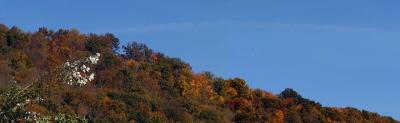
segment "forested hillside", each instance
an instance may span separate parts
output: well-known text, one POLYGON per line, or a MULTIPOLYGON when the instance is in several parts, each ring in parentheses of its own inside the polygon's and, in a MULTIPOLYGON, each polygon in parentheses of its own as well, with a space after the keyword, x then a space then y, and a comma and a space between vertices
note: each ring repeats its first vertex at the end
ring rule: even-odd
POLYGON ((132 42, 120 47, 118 38, 111 34, 81 34, 77 29, 68 30, 62 29, 55 31, 42 28, 35 32, 25 32, 16 27, 10 27, 0 24, 0 122, 31 122, 35 121, 52 122, 91 122, 100 123, 113 122, 117 123, 134 122, 142 123, 153 122, 242 122, 289 123, 399 123, 392 118, 378 115, 379 114, 349 107, 339 108, 323 106, 319 103, 303 97, 292 89, 286 89, 277 95, 264 90, 249 88, 244 79, 236 78, 224 79, 209 72, 197 73, 193 72, 189 64, 177 58, 173 58, 152 50, 144 44, 132 42))

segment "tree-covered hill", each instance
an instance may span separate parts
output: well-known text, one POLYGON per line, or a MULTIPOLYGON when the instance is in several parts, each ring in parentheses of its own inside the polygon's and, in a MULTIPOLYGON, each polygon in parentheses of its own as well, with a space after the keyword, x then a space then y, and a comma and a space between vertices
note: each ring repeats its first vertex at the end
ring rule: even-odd
POLYGON ((134 122, 142 123, 153 122, 243 122, 288 123, 398 123, 393 118, 366 111, 348 107, 343 108, 325 107, 319 103, 303 97, 292 89, 286 89, 276 95, 264 90, 249 88, 244 79, 236 78, 226 79, 215 76, 211 72, 196 73, 192 71, 190 65, 177 58, 173 58, 152 50, 144 44, 132 42, 120 47, 118 38, 111 34, 82 34, 77 30, 68 30, 62 29, 55 31, 42 28, 35 32, 25 32, 16 27, 8 27, 0 23, 0 122, 7 122, 13 121, 20 122, 42 121, 51 122, 92 122, 99 123, 113 122, 117 123, 134 122), (81 72, 72 72, 63 70, 68 66, 72 71, 84 68, 80 71, 92 72, 94 75, 81 72), (82 63, 94 63, 86 66, 82 63), (79 65, 79 69, 74 69, 75 65, 79 65))

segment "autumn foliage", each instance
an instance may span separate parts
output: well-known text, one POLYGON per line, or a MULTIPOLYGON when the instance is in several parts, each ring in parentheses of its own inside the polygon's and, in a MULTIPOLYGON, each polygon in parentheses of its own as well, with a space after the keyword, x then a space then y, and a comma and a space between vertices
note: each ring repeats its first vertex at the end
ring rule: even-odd
MULTIPOLYGON (((100 53, 101 57, 96 65, 91 69, 96 75, 93 81, 84 86, 77 88, 58 82, 50 76, 45 85, 40 90, 40 96, 45 100, 25 107, 42 115, 49 115, 59 113, 70 114, 86 118, 90 122, 116 122, 120 123, 131 122, 242 122, 291 123, 398 123, 393 118, 379 115, 375 113, 348 107, 342 108, 325 107, 318 103, 303 97, 292 89, 287 89, 276 95, 263 90, 250 88, 243 79, 238 78, 226 79, 215 76, 209 72, 197 73, 193 72, 190 65, 177 58, 172 58, 148 48, 144 43, 132 42, 125 45, 120 49, 118 38, 111 34, 81 34, 77 29, 68 30, 62 29, 55 31, 42 28, 35 32, 27 33, 16 27, 9 27, 0 24, 0 95, 4 94, 15 84, 25 84, 69 61, 86 57, 92 54, 100 53)), ((0 96, 0 103, 4 102, 3 96, 0 96)))

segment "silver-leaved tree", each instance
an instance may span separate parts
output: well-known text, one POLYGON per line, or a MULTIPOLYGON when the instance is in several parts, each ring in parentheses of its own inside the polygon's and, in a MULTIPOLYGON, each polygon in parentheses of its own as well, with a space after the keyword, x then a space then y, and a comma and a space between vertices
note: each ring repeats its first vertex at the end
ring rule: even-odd
POLYGON ((88 119, 82 116, 58 113, 54 115, 50 115, 40 114, 36 112, 33 112, 26 110, 26 106, 30 104, 39 102, 44 100, 41 96, 40 88, 42 88, 45 86, 50 86, 45 82, 51 81, 48 79, 56 79, 56 81, 65 83, 71 86, 78 87, 86 85, 90 81, 94 80, 95 74, 91 72, 90 66, 96 65, 100 57, 100 52, 86 58, 80 59, 73 61, 69 61, 50 71, 44 73, 38 77, 28 85, 23 86, 18 84, 14 80, 12 87, 7 90, 0 98, 0 122, 29 122, 44 123, 51 122, 62 123, 66 122, 71 123, 75 123, 88 122, 88 119))

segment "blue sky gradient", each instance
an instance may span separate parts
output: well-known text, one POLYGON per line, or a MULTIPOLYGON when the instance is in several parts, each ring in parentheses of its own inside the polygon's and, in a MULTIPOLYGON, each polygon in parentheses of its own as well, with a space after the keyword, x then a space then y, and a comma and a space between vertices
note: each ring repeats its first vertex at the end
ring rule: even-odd
POLYGON ((210 71, 218 76, 244 78, 252 88, 259 88, 277 93, 288 87, 293 88, 306 97, 319 102, 326 106, 334 106, 341 107, 350 106, 375 112, 400 119, 400 40, 400 22, 399 9, 400 2, 390 1, 341 0, 329 1, 312 0, 298 1, 268 1, 264 0, 242 1, 217 1, 213 0, 191 1, 182 1, 169 0, 159 1, 149 0, 143 1, 123 0, 41 0, 37 1, 21 0, 0 0, 0 22, 10 26, 15 25, 27 31, 35 31, 40 27, 47 27, 51 29, 68 28, 77 28, 83 33, 93 32, 100 33, 110 32, 119 37, 123 44, 133 40, 145 43, 155 50, 174 57, 178 57, 191 64, 195 72, 210 71))

